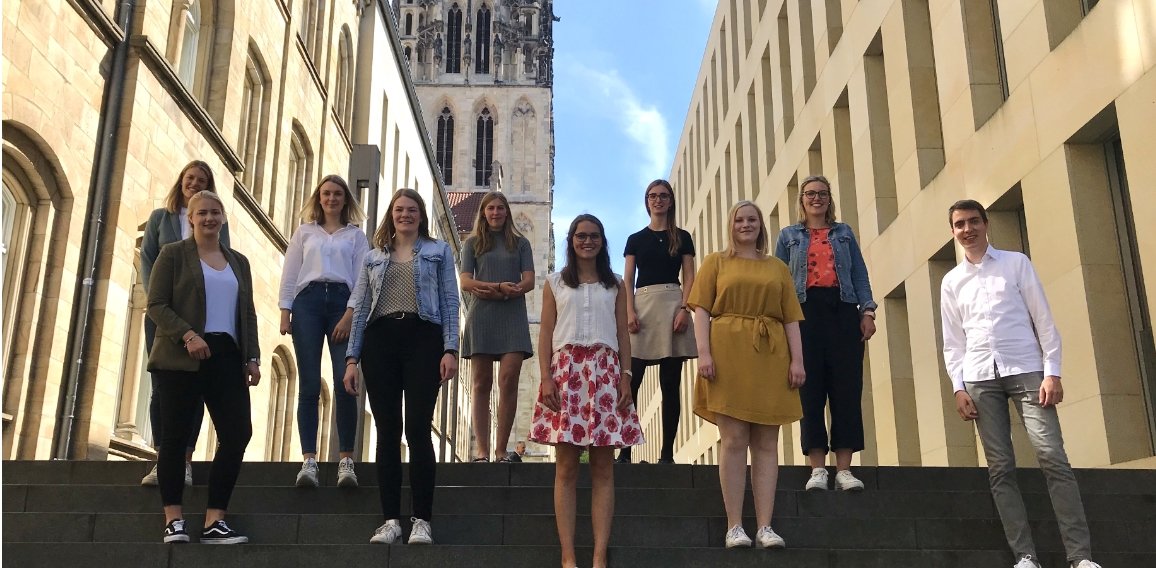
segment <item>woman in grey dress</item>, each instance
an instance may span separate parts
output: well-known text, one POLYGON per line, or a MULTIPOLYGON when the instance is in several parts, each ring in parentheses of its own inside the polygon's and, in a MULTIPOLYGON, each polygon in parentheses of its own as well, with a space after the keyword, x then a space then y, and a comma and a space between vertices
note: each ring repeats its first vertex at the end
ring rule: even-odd
POLYGON ((497 436, 494 452, 495 462, 510 462, 507 449, 517 406, 518 382, 523 361, 533 355, 525 297, 534 287, 533 255, 530 243, 512 224, 509 203, 503 193, 491 192, 482 198, 472 236, 463 244, 461 283, 466 296, 467 313, 462 337, 461 356, 471 361, 472 377, 472 420, 477 441, 473 462, 490 462, 490 397, 493 383, 494 363, 498 363, 499 390, 497 436))

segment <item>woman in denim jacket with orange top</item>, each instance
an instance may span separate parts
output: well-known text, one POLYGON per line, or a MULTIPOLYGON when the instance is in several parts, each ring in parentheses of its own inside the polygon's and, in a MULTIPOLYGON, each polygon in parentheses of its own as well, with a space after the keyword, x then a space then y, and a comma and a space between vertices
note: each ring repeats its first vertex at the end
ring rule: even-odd
POLYGON ((828 490, 828 473, 824 466, 827 454, 833 450, 836 456, 835 488, 842 490, 862 490, 864 486, 849 470, 852 454, 865 448, 861 406, 864 344, 875 332, 875 304, 861 251, 849 225, 837 222, 830 184, 824 176, 812 176, 803 180, 798 195, 798 223, 780 231, 775 255, 789 265, 805 318, 800 326, 807 379, 800 392, 803 411, 801 430, 802 449, 813 469, 806 490, 828 490), (831 431, 828 439, 824 410, 829 400, 831 411, 831 431))
POLYGON ((429 220, 423 199, 416 191, 402 188, 395 193, 373 241, 374 248, 367 253, 349 305, 355 310, 348 344, 344 384, 348 393, 357 394, 359 378, 356 366, 361 363, 367 394, 377 429, 376 457, 381 505, 385 521, 370 539, 371 543, 392 544, 400 541, 402 530, 400 521, 402 402, 404 392, 404 429, 409 448, 413 514, 408 544, 432 544, 431 518, 436 468, 431 434, 433 414, 441 384, 457 375, 459 297, 456 265, 448 243, 430 237, 429 220))

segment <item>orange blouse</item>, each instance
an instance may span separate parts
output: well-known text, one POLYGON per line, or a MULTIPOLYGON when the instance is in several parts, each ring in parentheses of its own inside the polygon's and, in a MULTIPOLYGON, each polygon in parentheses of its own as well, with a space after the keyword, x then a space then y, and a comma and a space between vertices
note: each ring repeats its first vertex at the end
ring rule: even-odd
POLYGON ((808 249, 807 274, 807 287, 838 287, 838 281, 835 268, 833 248, 828 240, 829 227, 819 229, 810 229, 810 241, 808 249))

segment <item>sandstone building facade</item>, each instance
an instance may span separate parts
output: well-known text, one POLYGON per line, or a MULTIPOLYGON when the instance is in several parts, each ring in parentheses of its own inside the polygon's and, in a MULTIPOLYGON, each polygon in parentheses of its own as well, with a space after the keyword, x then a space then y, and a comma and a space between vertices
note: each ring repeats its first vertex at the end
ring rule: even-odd
MULTIPOLYGON (((863 464, 971 466, 983 463, 973 426, 958 419, 940 354, 939 285, 943 275, 963 258, 951 237, 945 211, 956 199, 973 198, 990 208, 993 245, 1029 254, 1043 281, 1064 340, 1064 402, 1059 406, 1070 458, 1075 466, 1152 466, 1156 418, 1156 352, 1153 348, 1154 290, 1144 279, 1156 270, 1156 228, 1142 220, 1156 215, 1156 197, 1144 190, 1156 184, 1156 3, 1146 0, 720 0, 670 175, 679 201, 680 224, 692 233, 702 255, 726 248, 729 206, 741 199, 754 200, 768 214, 771 233, 796 221, 797 181, 819 172, 831 178, 839 218, 853 227, 864 250, 878 310, 878 333, 868 344, 864 398, 869 449, 858 455, 863 464)), ((717 463, 718 431, 688 411, 682 418, 675 456, 678 462, 717 463)), ((782 464, 803 464, 797 425, 783 428, 782 464)), ((639 401, 648 432, 660 427, 655 380, 639 401)), ((693 366, 687 366, 682 396, 686 409, 692 403, 693 366)), ((1026 439, 1016 439, 1019 463, 1035 463, 1026 439)), ((653 461, 657 448, 646 447, 641 455, 653 461)))

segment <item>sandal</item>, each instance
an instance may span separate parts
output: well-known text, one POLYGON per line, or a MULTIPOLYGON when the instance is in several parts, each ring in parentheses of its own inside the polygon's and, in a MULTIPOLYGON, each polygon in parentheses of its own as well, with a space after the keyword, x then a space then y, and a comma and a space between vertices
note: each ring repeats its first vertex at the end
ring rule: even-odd
POLYGON ((496 463, 515 463, 508 457, 503 457, 496 460, 496 463))
POLYGON ((472 458, 471 463, 487 463, 490 461, 488 457, 478 457, 473 459, 472 458))

